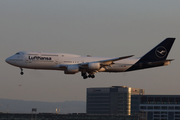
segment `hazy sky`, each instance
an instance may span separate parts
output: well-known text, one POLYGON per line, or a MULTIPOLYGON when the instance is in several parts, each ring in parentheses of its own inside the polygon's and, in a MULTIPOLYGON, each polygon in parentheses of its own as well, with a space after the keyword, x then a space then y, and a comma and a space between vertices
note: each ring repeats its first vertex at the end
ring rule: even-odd
POLYGON ((0 98, 25 100, 57 102, 68 101, 86 101, 86 88, 93 87, 125 86, 145 89, 145 94, 176 94, 180 95, 180 76, 179 72, 180 66, 179 62, 180 60, 180 40, 180 1, 158 0, 145 1, 141 0, 55 0, 0 0, 0 84, 0 98), (24 75, 20 76, 20 69, 12 66, 6 63, 5 59, 19 51, 30 51, 59 52, 86 55, 109 57, 116 57, 133 54, 137 57, 141 57, 167 37, 175 37, 176 40, 168 58, 175 59, 169 66, 162 67, 143 70, 125 73, 97 73, 95 79, 88 79, 84 80, 78 72, 76 75, 66 75, 61 71, 56 71, 34 70, 24 69, 24 75))

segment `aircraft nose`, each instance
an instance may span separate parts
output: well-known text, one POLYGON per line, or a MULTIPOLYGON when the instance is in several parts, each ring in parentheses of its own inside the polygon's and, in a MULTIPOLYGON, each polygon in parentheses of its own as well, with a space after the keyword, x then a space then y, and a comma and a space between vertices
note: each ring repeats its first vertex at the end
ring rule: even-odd
POLYGON ((8 62, 6 63, 10 64, 14 63, 12 61, 12 56, 11 56, 7 58, 6 57, 5 62, 8 62))
POLYGON ((9 63, 9 59, 8 57, 5 61, 5 62, 9 63))

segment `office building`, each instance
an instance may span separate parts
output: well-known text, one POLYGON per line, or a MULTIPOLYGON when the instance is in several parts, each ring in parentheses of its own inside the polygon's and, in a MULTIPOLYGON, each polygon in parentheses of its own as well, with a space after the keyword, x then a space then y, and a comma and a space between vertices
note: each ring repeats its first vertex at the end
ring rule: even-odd
POLYGON ((89 114, 114 114, 127 115, 131 115, 131 95, 144 95, 144 89, 133 88, 124 86, 111 86, 113 87, 109 87, 91 88, 87 88, 87 96, 86 113, 89 114))
POLYGON ((132 95, 132 103, 131 103, 133 107, 132 106, 132 111, 135 113, 139 112, 137 111, 142 111, 147 113, 147 120, 180 120, 180 95, 142 95, 144 96, 138 95, 132 95), (139 108, 136 107, 139 105, 139 108))

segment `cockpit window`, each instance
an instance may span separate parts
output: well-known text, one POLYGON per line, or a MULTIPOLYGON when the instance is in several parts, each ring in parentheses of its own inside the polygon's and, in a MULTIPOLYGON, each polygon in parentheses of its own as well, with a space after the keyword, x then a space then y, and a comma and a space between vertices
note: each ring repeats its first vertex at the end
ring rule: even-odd
POLYGON ((21 53, 17 53, 14 55, 19 55, 21 53))

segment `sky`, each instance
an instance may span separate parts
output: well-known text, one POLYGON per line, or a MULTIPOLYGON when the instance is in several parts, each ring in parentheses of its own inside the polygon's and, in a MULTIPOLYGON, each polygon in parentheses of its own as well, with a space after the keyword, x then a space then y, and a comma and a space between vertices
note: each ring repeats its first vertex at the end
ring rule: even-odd
POLYGON ((172 95, 180 95, 180 76, 179 72, 180 64, 179 65, 180 57, 179 53, 180 37, 180 1, 174 0, 171 1, 167 0, 150 0, 152 1, 132 0, 78 0, 31 0, 27 1, 23 0, 0 0, 0 84, 0 98, 33 101, 61 102, 66 101, 86 101, 86 89, 92 87, 128 86, 129 87, 145 89, 145 94, 172 95), (88 55, 104 57, 119 57, 129 55, 135 55, 135 57, 140 57, 142 56, 167 37, 175 37, 176 39, 168 57, 170 59, 176 59, 168 66, 148 69, 124 73, 97 73, 95 79, 88 79, 84 80, 79 73, 72 75, 65 75, 63 71, 36 70, 28 69, 24 69, 24 76, 20 75, 20 68, 9 65, 5 61, 5 59, 19 51, 55 52, 59 52, 83 55, 88 55))

